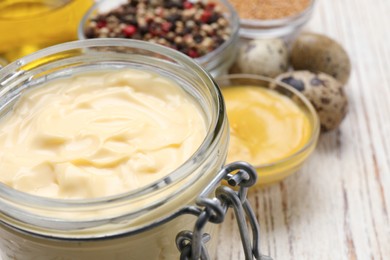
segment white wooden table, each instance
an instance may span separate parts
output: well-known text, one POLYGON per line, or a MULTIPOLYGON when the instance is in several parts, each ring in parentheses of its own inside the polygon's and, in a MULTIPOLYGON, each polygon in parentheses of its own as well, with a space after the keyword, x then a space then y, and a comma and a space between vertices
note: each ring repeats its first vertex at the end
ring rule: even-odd
MULTIPOLYGON (((339 41, 349 53, 353 66, 352 74, 346 89, 350 102, 349 113, 339 130, 321 136, 316 151, 299 172, 280 183, 270 187, 256 190, 249 197, 260 221, 262 234, 261 247, 263 253, 279 260, 292 259, 390 259, 390 97, 390 0, 318 0, 318 4, 311 20, 307 26, 306 30, 323 33, 339 41)), ((244 259, 237 229, 232 214, 222 226, 219 242, 219 260, 233 260, 244 259)))

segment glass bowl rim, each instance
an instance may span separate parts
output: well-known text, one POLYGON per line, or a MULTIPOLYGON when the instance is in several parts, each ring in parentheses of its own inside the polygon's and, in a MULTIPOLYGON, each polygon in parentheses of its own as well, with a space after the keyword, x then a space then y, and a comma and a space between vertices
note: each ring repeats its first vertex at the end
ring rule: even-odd
MULTIPOLYGON (((221 83, 222 80, 239 79, 248 79, 260 81, 265 81, 269 83, 275 83, 279 86, 293 94, 297 96, 302 103, 303 103, 305 108, 309 111, 308 118, 313 120, 312 129, 309 140, 297 151, 290 155, 284 158, 278 160, 271 163, 260 164, 254 164, 253 162, 253 167, 257 169, 263 169, 270 168, 286 163, 303 154, 311 148, 316 145, 319 137, 320 129, 320 123, 318 115, 314 107, 310 101, 300 92, 291 86, 278 80, 269 77, 257 75, 249 74, 231 74, 217 77, 216 81, 221 90, 225 87, 229 87, 229 85, 225 85, 221 83)), ((262 85, 247 84, 252 86, 261 87, 270 89, 269 87, 261 86, 262 85)))

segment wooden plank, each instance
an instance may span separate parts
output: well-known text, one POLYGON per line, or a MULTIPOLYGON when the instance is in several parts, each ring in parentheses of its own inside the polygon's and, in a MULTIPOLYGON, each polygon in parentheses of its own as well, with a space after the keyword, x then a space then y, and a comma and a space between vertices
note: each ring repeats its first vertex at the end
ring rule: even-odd
MULTIPOLYGON (((299 172, 279 184, 251 192, 250 200, 255 207, 262 231, 261 250, 275 259, 390 259, 390 126, 390 1, 386 0, 369 1, 361 0, 329 1, 319 0, 312 19, 306 29, 312 31, 325 34, 339 41, 349 53, 353 66, 352 74, 346 90, 350 100, 350 109, 347 117, 339 130, 321 136, 318 146, 314 154, 299 172)), ((234 220, 229 218, 221 229, 219 260, 232 259, 243 259, 240 254, 242 250, 238 243, 234 220)))

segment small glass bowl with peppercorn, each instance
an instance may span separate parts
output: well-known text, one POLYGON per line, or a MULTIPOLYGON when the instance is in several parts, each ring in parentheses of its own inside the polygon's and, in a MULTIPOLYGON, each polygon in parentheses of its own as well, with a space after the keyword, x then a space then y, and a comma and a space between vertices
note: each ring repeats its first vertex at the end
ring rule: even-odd
POLYGON ((120 0, 106 0, 97 2, 86 14, 79 25, 79 39, 100 38, 124 38, 136 40, 142 40, 166 46, 177 50, 193 58, 209 72, 214 76, 225 74, 236 58, 239 24, 239 17, 229 2, 224 0, 120 0))
POLYGON ((317 0, 230 0, 230 2, 236 10, 241 19, 240 22, 240 32, 239 32, 241 39, 247 40, 259 38, 282 38, 289 44, 295 37, 311 17, 316 1, 317 0))

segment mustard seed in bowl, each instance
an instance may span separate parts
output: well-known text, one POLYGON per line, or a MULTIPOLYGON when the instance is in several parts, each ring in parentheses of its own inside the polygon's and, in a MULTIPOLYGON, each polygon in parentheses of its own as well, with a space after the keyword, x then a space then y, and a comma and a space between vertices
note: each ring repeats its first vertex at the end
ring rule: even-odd
POLYGON ((282 38, 289 46, 302 29, 302 28, 310 19, 316 4, 317 0, 229 0, 240 16, 240 38, 246 40, 272 38, 282 38))
POLYGON ((295 15, 305 10, 310 4, 312 0, 230 0, 231 3, 235 8, 242 19, 249 19, 266 20, 279 19, 295 15))

